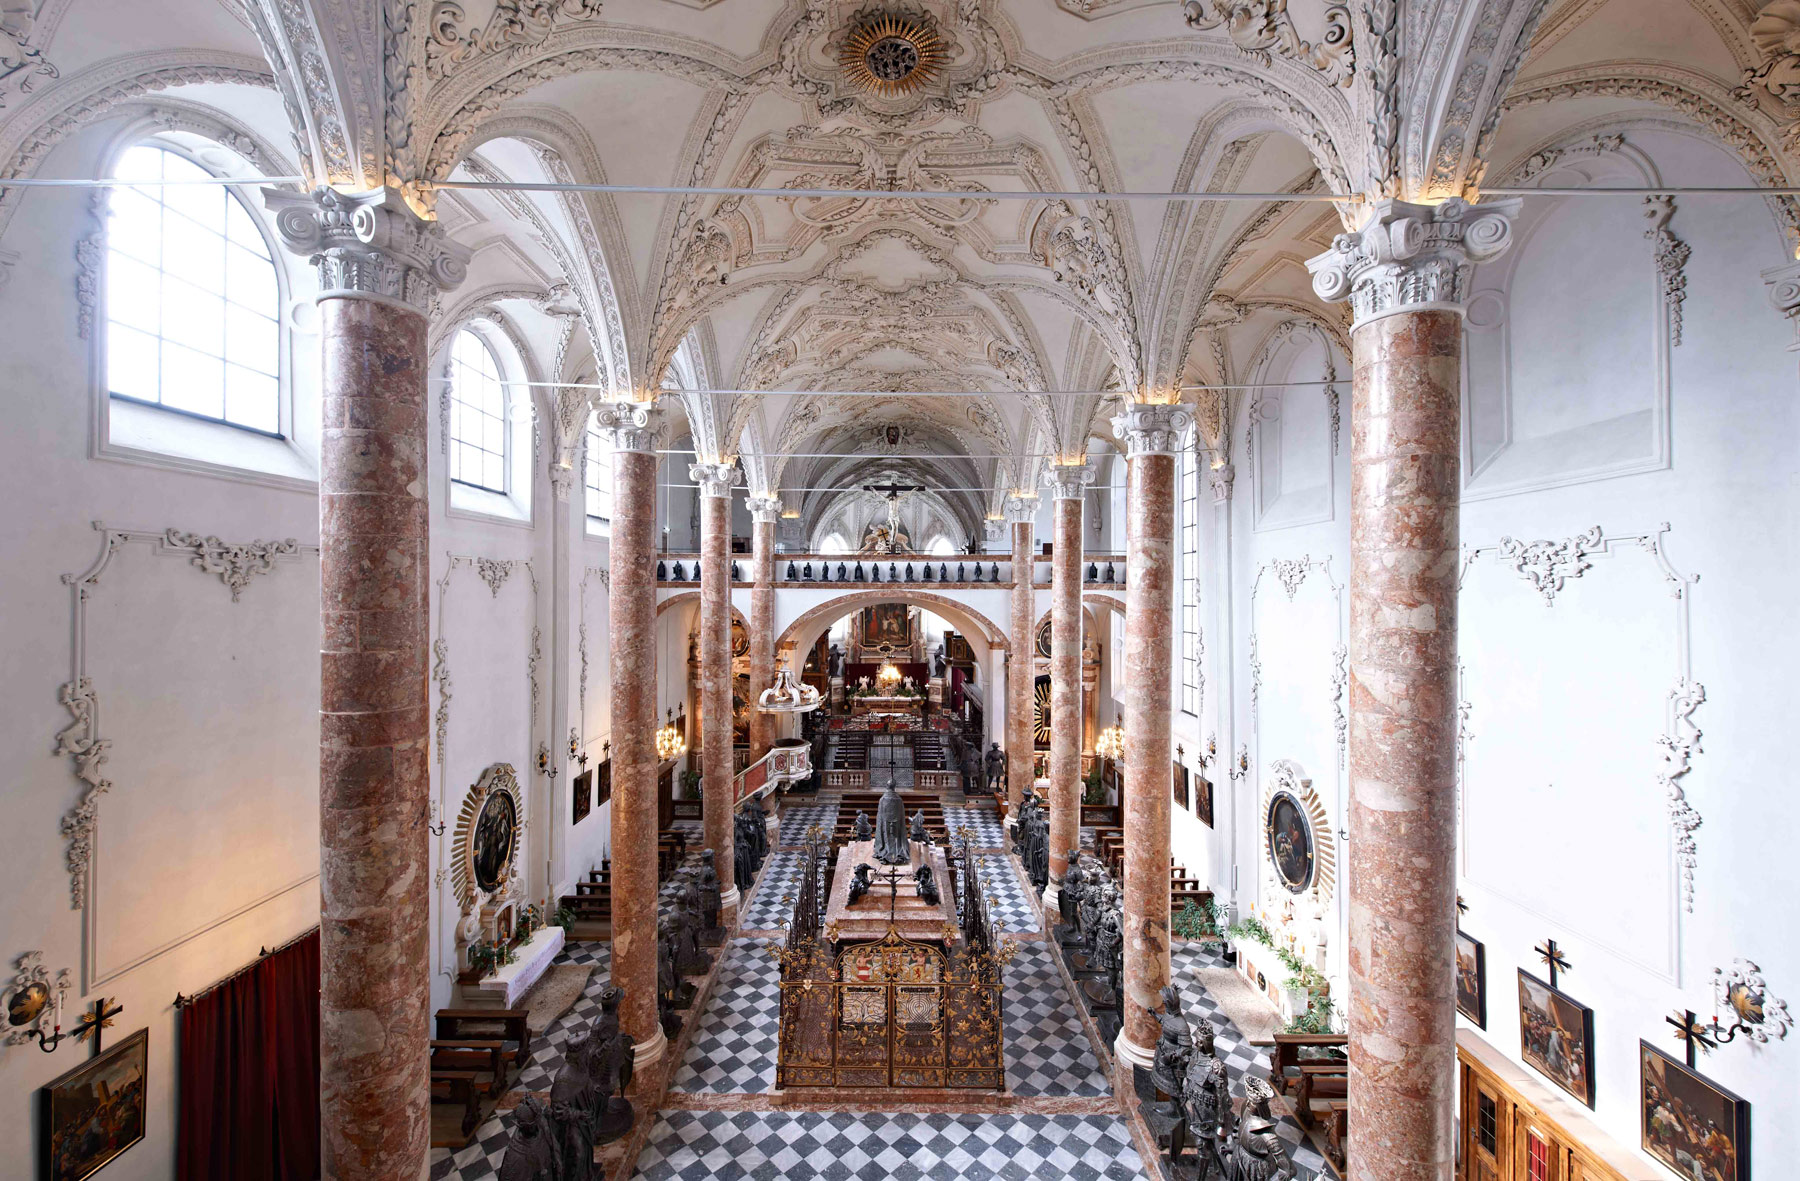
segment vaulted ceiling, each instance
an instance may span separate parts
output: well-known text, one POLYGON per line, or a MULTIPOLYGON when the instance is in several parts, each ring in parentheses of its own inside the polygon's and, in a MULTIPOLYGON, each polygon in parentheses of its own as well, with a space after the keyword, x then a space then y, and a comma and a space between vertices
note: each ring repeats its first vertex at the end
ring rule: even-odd
MULTIPOLYGON (((733 392, 678 394, 701 459, 742 457, 752 491, 782 493, 815 524, 853 504, 872 470, 937 488, 940 517, 971 537, 1011 490, 1032 488, 1049 458, 1087 453, 1115 402, 1091 394, 1243 380, 1273 335, 1304 323, 1345 356, 1343 313, 1314 297, 1303 263, 1357 216, 1350 202, 1161 202, 986 194, 1118 191, 1468 196, 1578 129, 1630 109, 1653 109, 1728 143, 1758 178, 1792 183, 1800 6, 1780 0, 972 0, 45 0, 0 22, 26 66, 0 78, 0 156, 7 176, 33 172, 67 131, 135 103, 216 110, 261 147, 260 166, 348 186, 399 184, 476 253, 468 283, 447 297, 439 327, 479 313, 505 321, 546 379, 641 390, 673 385, 733 392), (470 180, 807 190, 792 196, 497 191, 420 186, 470 180)), ((1230 398, 1202 408, 1203 430, 1228 427, 1230 398)), ((20 199, 17 188, 0 195, 0 227, 20 199)))

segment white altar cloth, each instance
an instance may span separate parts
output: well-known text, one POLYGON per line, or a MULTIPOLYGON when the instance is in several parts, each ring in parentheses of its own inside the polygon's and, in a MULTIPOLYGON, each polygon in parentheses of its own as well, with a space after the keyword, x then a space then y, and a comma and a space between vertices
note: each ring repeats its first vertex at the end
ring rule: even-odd
POLYGON ((566 935, 562 926, 550 925, 538 931, 516 949, 516 958, 513 963, 502 967, 478 982, 475 987, 480 995, 479 1002, 501 1008, 514 1008, 535 983, 541 978, 563 947, 566 935))

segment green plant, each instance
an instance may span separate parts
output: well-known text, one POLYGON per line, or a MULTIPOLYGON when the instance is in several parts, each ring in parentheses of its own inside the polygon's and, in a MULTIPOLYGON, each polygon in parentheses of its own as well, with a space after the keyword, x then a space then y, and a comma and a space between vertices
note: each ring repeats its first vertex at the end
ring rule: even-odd
POLYGON ((1185 903, 1182 910, 1173 920, 1173 931, 1177 937, 1197 941, 1204 940, 1211 941, 1220 939, 1217 908, 1212 899, 1208 898, 1203 903, 1197 904, 1191 900, 1185 903))
POLYGON ((1250 915, 1230 927, 1226 933, 1234 940, 1247 940, 1274 947, 1273 938, 1267 927, 1258 919, 1250 915))
POLYGON ((576 920, 576 915, 571 909, 565 906, 560 906, 556 912, 552 922, 563 929, 566 935, 572 934, 572 928, 576 920))
POLYGON ((1331 1032, 1331 1018, 1335 1007, 1330 997, 1316 994, 1311 994, 1306 1012, 1298 1015, 1288 1024, 1284 1031, 1288 1033, 1298 1033, 1321 1034, 1331 1032))

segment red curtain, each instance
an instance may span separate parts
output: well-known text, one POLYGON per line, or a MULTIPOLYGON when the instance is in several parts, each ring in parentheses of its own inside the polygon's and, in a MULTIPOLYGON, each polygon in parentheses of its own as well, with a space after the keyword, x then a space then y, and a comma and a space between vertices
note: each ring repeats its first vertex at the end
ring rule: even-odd
POLYGON ((319 1176, 319 938, 316 930, 190 1002, 180 1013, 177 1173, 178 1181, 315 1181, 319 1176))

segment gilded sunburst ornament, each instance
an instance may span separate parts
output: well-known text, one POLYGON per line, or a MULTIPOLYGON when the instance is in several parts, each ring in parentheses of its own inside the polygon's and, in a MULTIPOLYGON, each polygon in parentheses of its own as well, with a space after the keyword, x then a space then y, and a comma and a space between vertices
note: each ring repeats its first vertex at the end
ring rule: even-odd
POLYGON ((918 90, 936 77, 948 57, 945 43, 927 23, 909 16, 881 15, 865 20, 851 29, 841 50, 840 61, 847 82, 856 88, 887 98, 904 96, 918 90))

